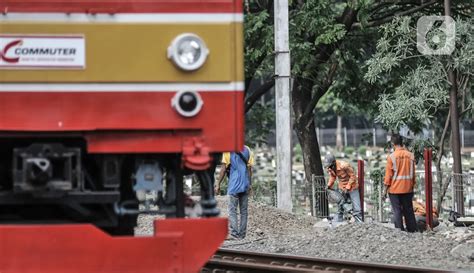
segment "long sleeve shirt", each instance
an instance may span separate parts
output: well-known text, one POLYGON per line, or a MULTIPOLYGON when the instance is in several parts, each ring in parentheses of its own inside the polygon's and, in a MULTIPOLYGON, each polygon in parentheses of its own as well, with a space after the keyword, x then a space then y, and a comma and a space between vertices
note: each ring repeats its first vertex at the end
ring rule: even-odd
POLYGON ((348 163, 344 161, 336 160, 336 168, 335 172, 331 170, 328 183, 328 187, 332 188, 337 178, 338 180, 338 185, 339 189, 344 190, 351 191, 358 188, 358 184, 356 175, 355 175, 353 167, 348 163))
POLYGON ((409 152, 406 148, 402 147, 397 147, 394 152, 387 157, 387 161, 385 173, 384 184, 389 187, 389 193, 394 194, 400 194, 409 193, 413 192, 415 184, 416 179, 415 174, 415 162, 413 153, 409 152))

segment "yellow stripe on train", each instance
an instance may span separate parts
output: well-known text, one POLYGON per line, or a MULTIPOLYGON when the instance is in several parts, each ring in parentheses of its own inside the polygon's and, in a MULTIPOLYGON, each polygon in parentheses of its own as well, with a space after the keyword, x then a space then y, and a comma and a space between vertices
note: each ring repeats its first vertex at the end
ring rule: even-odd
POLYGON ((4 34, 77 35, 83 35, 85 40, 85 67, 80 69, 0 69, 0 82, 169 82, 237 82, 243 80, 243 46, 242 23, 176 23, 172 24, 160 23, 67 23, 25 22, 4 22, 0 27, 0 35, 4 34), (209 55, 204 65, 196 71, 188 72, 179 69, 168 59, 167 50, 174 38, 183 33, 193 33, 199 36, 206 44, 209 49, 209 55))

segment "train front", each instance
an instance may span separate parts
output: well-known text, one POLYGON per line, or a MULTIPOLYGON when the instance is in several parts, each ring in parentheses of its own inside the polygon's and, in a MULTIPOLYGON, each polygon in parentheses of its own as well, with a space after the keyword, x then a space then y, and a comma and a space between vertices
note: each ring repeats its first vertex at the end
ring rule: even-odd
POLYGON ((209 169, 214 155, 224 151, 240 150, 243 145, 243 77, 242 4, 240 0, 153 0, 138 1, 112 0, 7 0, 0 3, 0 136, 0 272, 104 272, 121 270, 137 272, 196 272, 222 242, 227 232, 227 221, 218 216, 209 169), (198 178, 201 190, 202 219, 185 219, 183 174, 193 174, 198 178), (164 215, 168 219, 155 222, 154 236, 138 238, 128 236, 114 237, 109 235, 132 235, 140 212, 164 215))

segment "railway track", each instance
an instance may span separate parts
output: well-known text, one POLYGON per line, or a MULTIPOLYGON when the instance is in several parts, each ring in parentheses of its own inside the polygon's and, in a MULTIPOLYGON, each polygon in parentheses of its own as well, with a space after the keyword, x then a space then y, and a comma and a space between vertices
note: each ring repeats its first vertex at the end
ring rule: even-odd
POLYGON ((392 265, 376 263, 359 262, 327 259, 282 254, 262 253, 220 248, 207 263, 201 272, 205 273, 209 272, 213 273, 234 272, 306 272, 325 272, 364 273, 387 272, 455 272, 453 271, 407 266, 392 265))

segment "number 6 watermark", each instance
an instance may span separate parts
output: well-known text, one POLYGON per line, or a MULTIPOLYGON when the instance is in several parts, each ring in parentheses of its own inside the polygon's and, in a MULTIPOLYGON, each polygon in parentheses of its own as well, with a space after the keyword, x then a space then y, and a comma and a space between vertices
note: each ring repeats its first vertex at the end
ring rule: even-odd
POLYGON ((424 55, 451 55, 455 48, 455 39, 456 33, 455 26, 455 22, 453 18, 449 16, 422 16, 417 22, 417 48, 420 53, 424 55))

